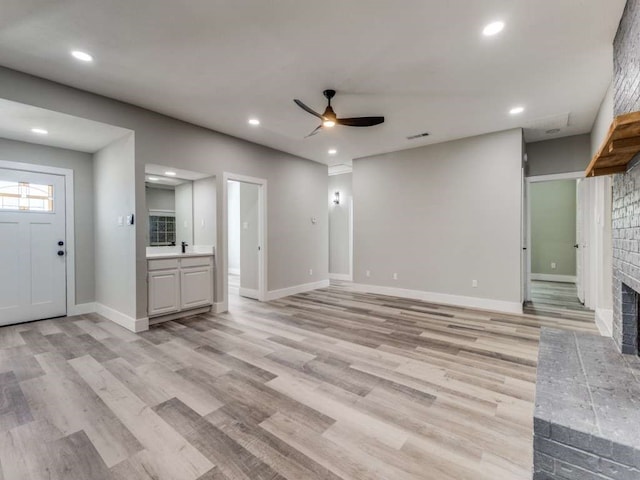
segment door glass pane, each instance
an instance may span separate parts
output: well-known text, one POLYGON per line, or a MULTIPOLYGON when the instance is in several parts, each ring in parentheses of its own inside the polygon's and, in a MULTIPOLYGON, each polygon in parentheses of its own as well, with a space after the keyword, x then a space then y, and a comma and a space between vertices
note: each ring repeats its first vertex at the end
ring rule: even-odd
POLYGON ((43 185, 24 182, 19 182, 0 180, 0 210, 13 210, 37 212, 54 212, 53 197, 53 185, 43 185))

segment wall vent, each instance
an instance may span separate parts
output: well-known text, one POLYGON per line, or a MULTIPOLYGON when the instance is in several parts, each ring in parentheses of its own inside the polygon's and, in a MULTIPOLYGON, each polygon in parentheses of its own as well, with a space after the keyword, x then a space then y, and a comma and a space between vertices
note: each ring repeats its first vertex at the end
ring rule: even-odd
POLYGON ((428 132, 424 132, 419 134, 413 135, 407 137, 406 136, 407 140, 412 140, 420 138, 429 136, 429 134, 428 132))

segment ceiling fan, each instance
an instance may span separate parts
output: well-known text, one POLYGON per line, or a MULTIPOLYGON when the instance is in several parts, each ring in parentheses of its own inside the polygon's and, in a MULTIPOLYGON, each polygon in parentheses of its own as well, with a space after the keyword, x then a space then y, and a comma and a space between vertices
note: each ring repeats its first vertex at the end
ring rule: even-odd
POLYGON ((377 125, 384 122, 384 117, 382 116, 343 118, 338 118, 331 105, 331 101, 337 92, 334 90, 324 90, 323 95, 328 99, 328 105, 322 115, 316 112, 299 100, 294 98, 294 102, 301 108, 307 112, 321 119, 322 123, 308 135, 305 138, 315 135, 323 128, 331 128, 336 125, 340 125, 356 127, 367 127, 377 125))

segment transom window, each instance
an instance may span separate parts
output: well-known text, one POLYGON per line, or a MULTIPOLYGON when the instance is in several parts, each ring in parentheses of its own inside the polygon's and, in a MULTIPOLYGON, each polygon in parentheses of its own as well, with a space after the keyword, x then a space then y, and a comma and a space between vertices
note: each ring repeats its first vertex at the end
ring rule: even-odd
POLYGON ((44 185, 25 182, 20 182, 0 180, 0 210, 9 210, 39 212, 53 212, 54 205, 53 198, 54 191, 52 185, 44 185))

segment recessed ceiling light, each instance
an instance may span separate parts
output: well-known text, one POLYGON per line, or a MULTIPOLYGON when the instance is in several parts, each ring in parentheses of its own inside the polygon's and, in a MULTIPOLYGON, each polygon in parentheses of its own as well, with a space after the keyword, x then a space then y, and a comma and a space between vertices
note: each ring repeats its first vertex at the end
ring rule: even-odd
POLYGON ((495 21, 485 26, 483 30, 483 34, 486 36, 491 36, 495 35, 499 33, 503 30, 505 26, 504 22, 500 21, 495 21))
POLYGON ((255 118, 252 118, 247 122, 251 125, 256 126, 260 125, 260 120, 259 120, 255 118))
POLYGON ((94 60, 93 59, 92 55, 82 51, 75 50, 71 52, 72 56, 77 59, 84 62, 91 62, 94 60))
POLYGON ((330 155, 334 155, 337 154, 337 150, 335 149, 329 149, 328 152, 330 155))
POLYGON ((525 109, 521 106, 518 106, 513 108, 508 112, 512 115, 515 115, 523 113, 525 109))
POLYGON ((45 129, 36 127, 31 129, 31 132, 42 135, 47 135, 48 133, 49 132, 45 129))
POLYGON ((159 178, 157 177, 153 177, 152 176, 148 177, 149 182, 150 181, 154 181, 154 182, 159 180, 159 178))
POLYGON ((164 174, 168 176, 175 176, 178 174, 174 171, 165 171, 164 174))

